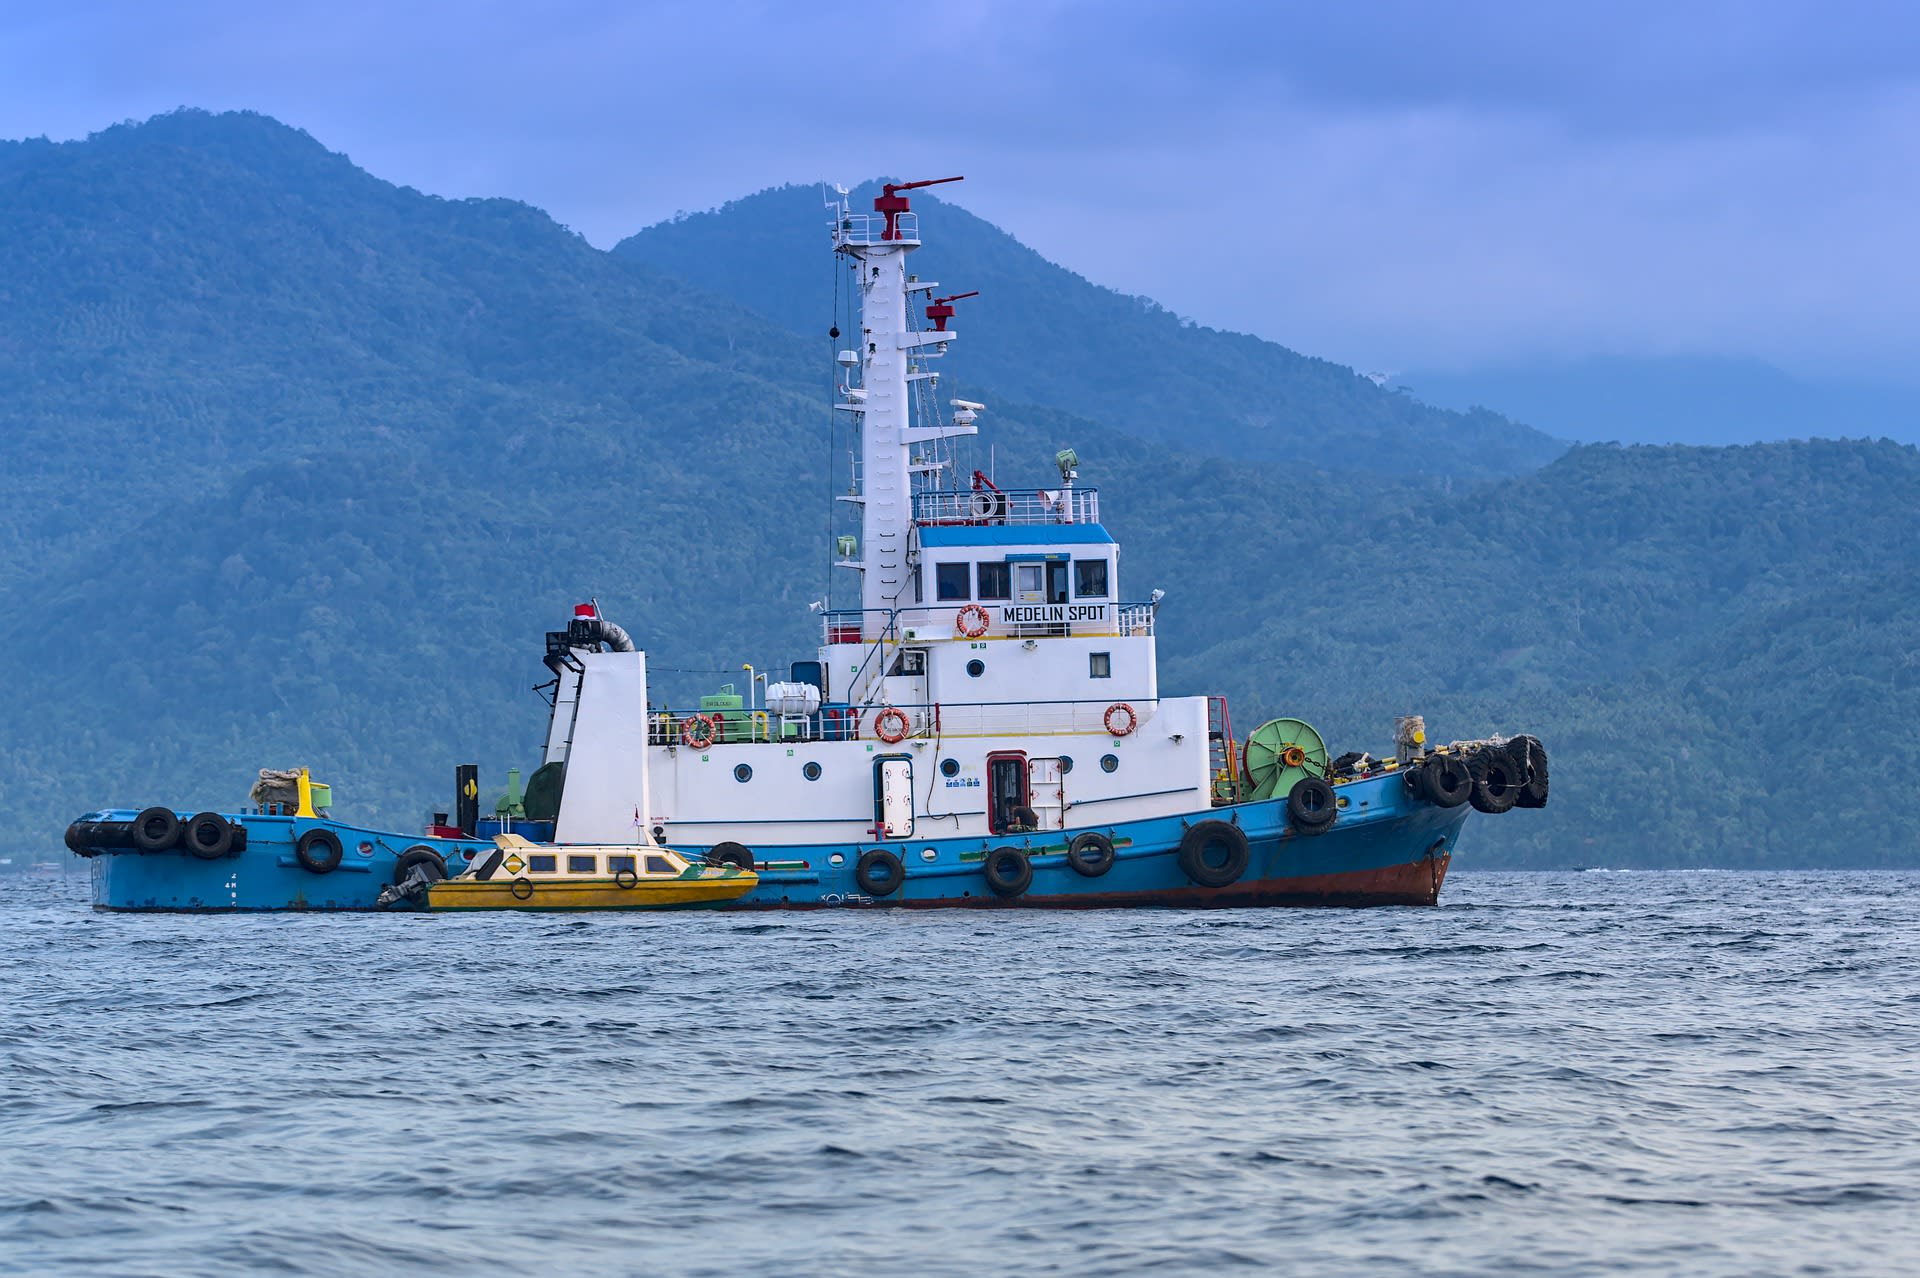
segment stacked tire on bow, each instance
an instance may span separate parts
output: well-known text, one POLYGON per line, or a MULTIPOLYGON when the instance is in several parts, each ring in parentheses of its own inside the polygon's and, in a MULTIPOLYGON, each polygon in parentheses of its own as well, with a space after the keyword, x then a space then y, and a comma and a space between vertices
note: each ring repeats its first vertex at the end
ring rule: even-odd
POLYGON ((1523 734, 1501 743, 1482 743, 1454 752, 1433 754, 1404 770, 1401 777, 1409 797, 1449 809, 1468 802, 1478 811, 1491 814, 1504 813, 1516 807, 1541 809, 1548 802, 1549 774, 1547 754, 1537 738, 1523 734))
POLYGON ((185 852, 202 859, 216 859, 238 853, 246 847, 246 828, 215 812, 201 812, 183 820, 173 809, 156 806, 142 811, 131 821, 78 820, 69 826, 64 837, 67 847, 80 856, 91 857, 108 851, 127 850, 143 853, 185 852))

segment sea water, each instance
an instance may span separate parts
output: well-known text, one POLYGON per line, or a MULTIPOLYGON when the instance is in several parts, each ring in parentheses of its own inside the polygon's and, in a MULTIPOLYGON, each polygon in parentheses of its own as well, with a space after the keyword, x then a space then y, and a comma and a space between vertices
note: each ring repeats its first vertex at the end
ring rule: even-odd
POLYGON ((0 879, 0 1273, 37 1275, 690 1274, 1676 1273, 1708 1275, 1920 1272, 1920 876, 1888 874, 1455 874, 1440 908, 1357 911, 796 913, 756 915, 118 916, 90 912, 79 876, 0 879))

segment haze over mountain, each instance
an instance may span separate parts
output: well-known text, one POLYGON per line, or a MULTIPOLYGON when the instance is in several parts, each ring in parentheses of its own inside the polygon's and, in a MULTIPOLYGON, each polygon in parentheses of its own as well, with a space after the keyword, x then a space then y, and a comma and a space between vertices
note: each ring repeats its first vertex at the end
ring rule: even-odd
MULTIPOLYGON (((961 302, 960 338, 947 362, 953 379, 989 381, 1019 399, 1089 416, 1137 436, 1227 455, 1405 475, 1479 476, 1517 473, 1543 464, 1564 450, 1564 444, 1482 408, 1463 413, 1438 410, 1383 388, 1352 369, 1302 355, 1258 338, 1194 325, 1144 298, 1121 295, 1055 265, 992 225, 922 189, 911 194, 924 225, 939 228, 912 260, 913 269, 951 295, 977 290, 982 296, 961 302)), ((785 186, 647 228, 617 244, 614 253, 721 291, 819 343, 836 324, 846 330, 851 283, 835 280, 821 262, 830 220, 819 186, 785 186)), ((858 187, 849 198, 854 213, 870 212, 878 181, 858 187)))
MULTIPOLYGON (((343 812, 406 829, 446 801, 453 763, 478 759, 491 786, 510 764, 531 765, 543 719, 539 638, 588 593, 640 638, 671 701, 810 654, 830 539, 823 435, 829 342, 712 287, 706 254, 653 263, 599 252, 524 204, 433 199, 370 177, 304 135, 259 116, 181 112, 71 144, 0 144, 0 427, 11 500, 0 517, 0 669, 0 803, 14 830, 40 830, 49 849, 66 820, 103 803, 235 804, 257 767, 308 763, 336 786, 343 812)), ((1250 456, 1224 428, 1199 450, 1043 401, 1072 383, 1018 385, 1036 350, 1001 365, 987 335, 1004 313, 982 305, 965 317, 954 379, 987 400, 1001 469, 1042 475, 1054 448, 1073 442, 1123 544, 1124 591, 1170 590, 1160 618, 1165 692, 1228 691, 1242 730, 1277 712, 1308 717, 1341 748, 1384 748, 1392 713, 1421 710, 1439 737, 1533 729, 1554 751, 1554 799, 1547 811, 1474 823, 1462 864, 1907 864, 1920 862, 1898 803, 1907 735, 1920 710, 1911 652, 1920 453, 1894 444, 1828 443, 1719 449, 1582 447, 1525 472, 1366 470, 1369 451, 1339 452, 1345 397, 1322 395, 1326 366, 1260 345, 1245 372, 1266 400, 1298 406, 1298 439, 1324 439, 1326 468, 1250 456)), ((1133 304, 1079 337, 1087 382, 1136 375, 1098 362, 1103 336, 1136 355, 1174 335, 1218 373, 1239 346, 1133 304)), ((1079 312, 1081 287, 1009 251, 996 294, 1079 312)), ((1381 412, 1362 436, 1435 462, 1439 416, 1381 412)), ((923 226, 937 245, 954 210, 927 203, 923 226)), ((806 251, 828 282, 824 233, 806 251)))
POLYGON ((1464 411, 1483 404, 1497 404, 1506 412, 1561 438, 1636 443, 1735 444, 1782 439, 1886 437, 1909 443, 1920 442, 1920 388, 1889 383, 1797 378, 1761 361, 1673 357, 1662 359, 1613 357, 1488 367, 1459 372, 1412 371, 1395 377, 1392 384, 1427 402, 1464 411))

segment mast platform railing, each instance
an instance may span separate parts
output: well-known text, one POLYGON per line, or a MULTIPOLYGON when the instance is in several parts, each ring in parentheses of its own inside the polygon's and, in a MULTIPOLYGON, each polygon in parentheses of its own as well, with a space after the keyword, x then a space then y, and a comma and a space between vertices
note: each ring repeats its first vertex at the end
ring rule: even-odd
POLYGON ((902 212, 895 215, 895 233, 890 237, 886 234, 887 222, 884 213, 849 213, 841 217, 836 225, 836 239, 839 244, 862 245, 919 241, 917 214, 912 212, 902 212))
POLYGON ((1050 490, 978 490, 921 492, 913 496, 913 522, 922 526, 976 526, 1096 524, 1101 520, 1097 487, 1050 490))

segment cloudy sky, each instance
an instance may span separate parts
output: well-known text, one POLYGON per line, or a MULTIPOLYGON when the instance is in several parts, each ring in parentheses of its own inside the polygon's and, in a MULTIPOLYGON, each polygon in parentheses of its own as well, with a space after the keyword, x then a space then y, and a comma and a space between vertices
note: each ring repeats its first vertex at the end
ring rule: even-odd
POLYGON ((0 1, 0 136, 69 138, 179 105, 259 109, 305 129, 379 176, 445 195, 509 195, 538 205, 602 246, 650 222, 781 182, 966 173, 953 198, 1096 281, 1151 296, 1201 322, 1247 330, 1366 369, 1443 368, 1591 355, 1703 354, 1767 359, 1795 372, 1919 381, 1920 265, 1914 215, 1920 192, 1920 6, 1874 3, 1391 3, 1073 3, 1045 0, 885 4, 399 3, 203 0, 172 4, 0 1))

